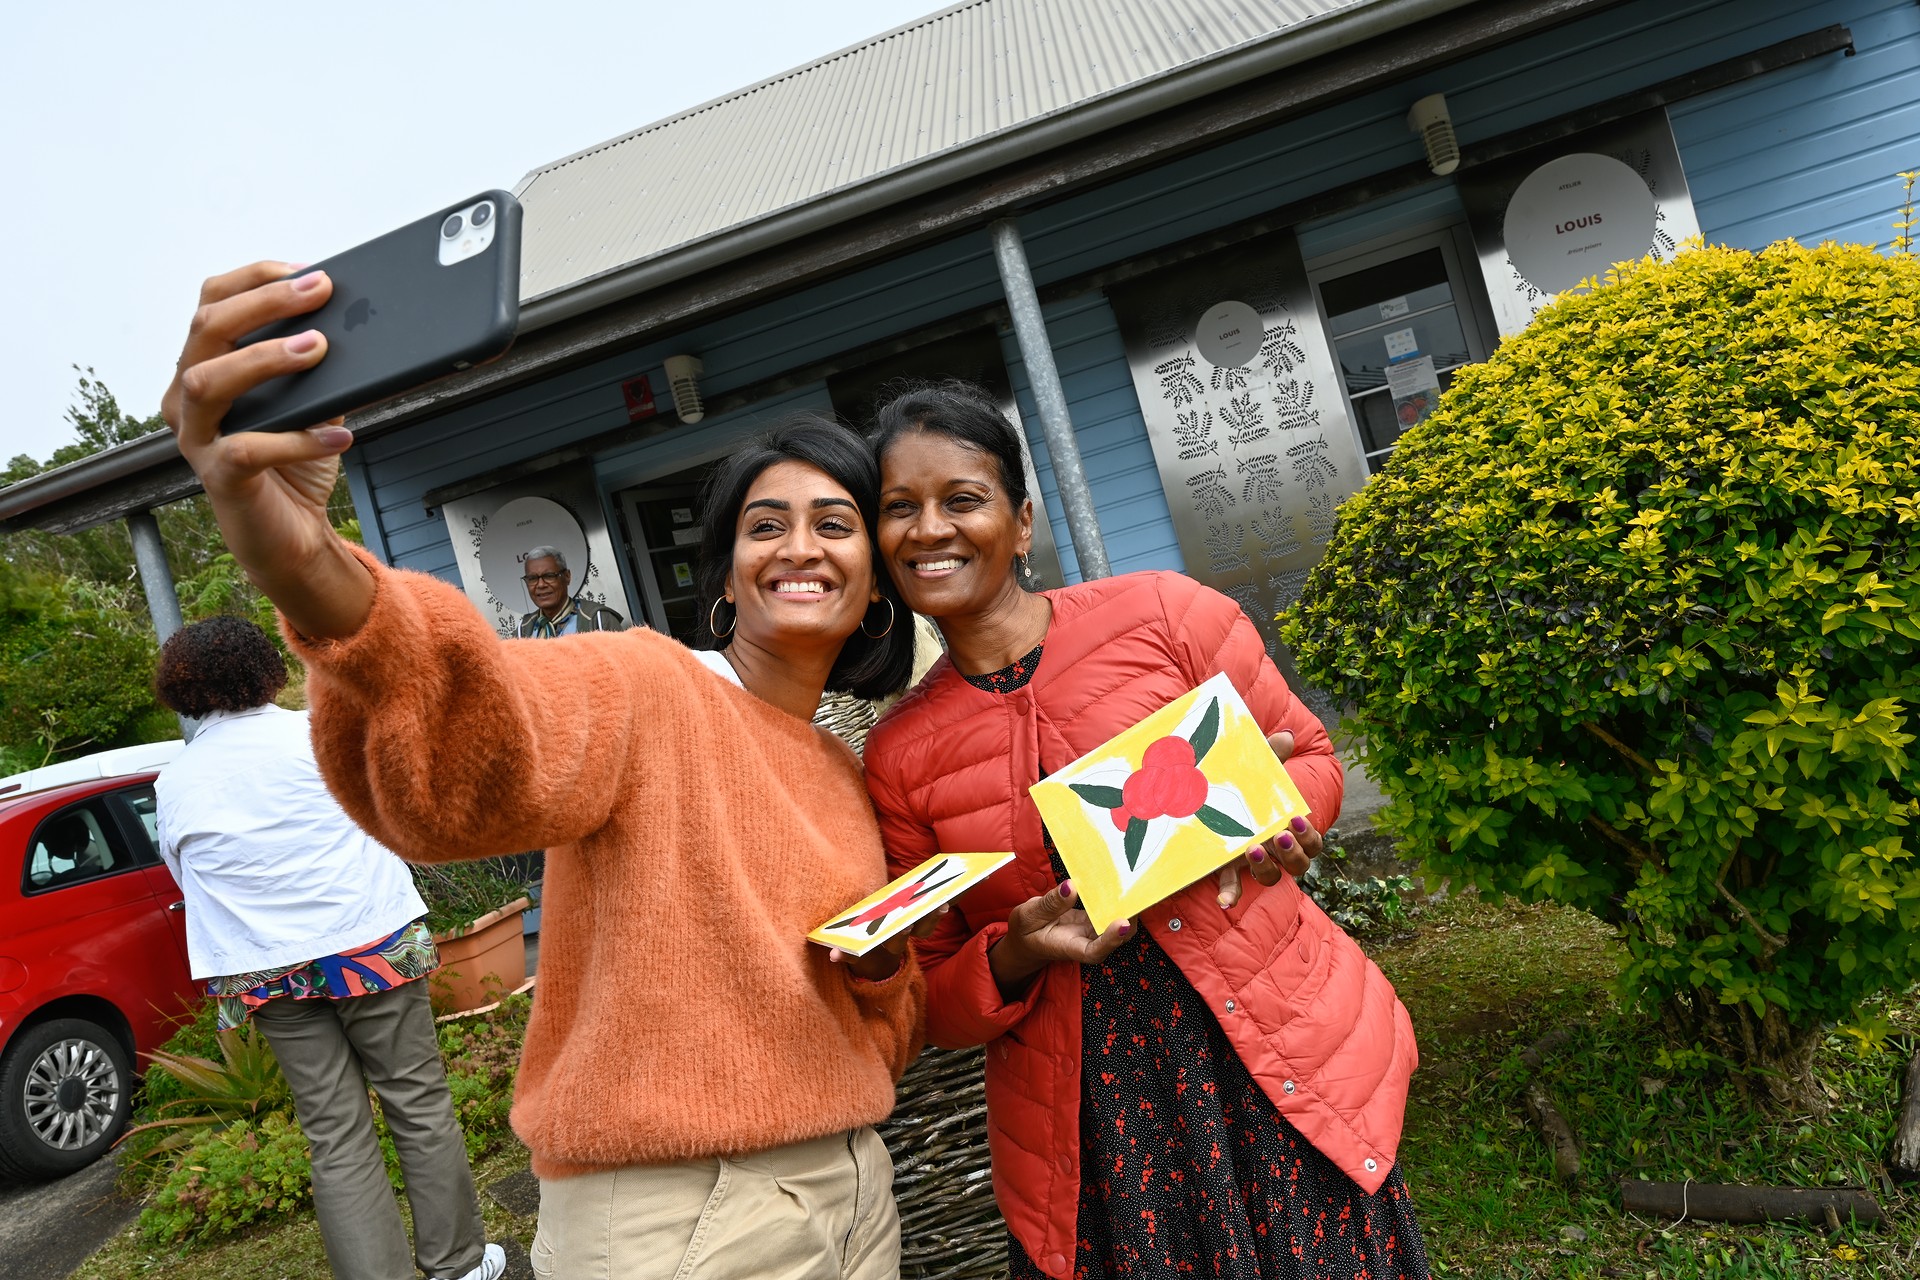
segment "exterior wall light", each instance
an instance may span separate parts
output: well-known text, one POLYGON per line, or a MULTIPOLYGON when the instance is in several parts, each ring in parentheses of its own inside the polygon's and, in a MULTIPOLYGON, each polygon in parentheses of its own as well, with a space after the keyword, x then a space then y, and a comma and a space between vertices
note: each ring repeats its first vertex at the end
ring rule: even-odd
POLYGON ((1443 176, 1453 173, 1459 166, 1461 157, 1459 147, 1444 95, 1437 93, 1423 98, 1414 103, 1407 117, 1408 127, 1422 138, 1430 170, 1437 175, 1443 176))
POLYGON ((702 420, 705 412, 697 381, 704 369, 702 361, 697 357, 683 354, 666 357, 664 364, 676 413, 683 423, 693 424, 702 420))

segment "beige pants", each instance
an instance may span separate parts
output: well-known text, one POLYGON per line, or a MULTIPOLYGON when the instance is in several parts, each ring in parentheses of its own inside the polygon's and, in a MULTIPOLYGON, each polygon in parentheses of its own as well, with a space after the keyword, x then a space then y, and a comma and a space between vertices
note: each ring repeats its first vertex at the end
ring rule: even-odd
POLYGON ((738 1158, 708 1158, 661 1166, 643 1166, 541 1182, 541 1206, 530 1260, 537 1280, 892 1280, 899 1275, 900 1225, 892 1191, 892 1163, 883 1143, 869 1126, 738 1158))

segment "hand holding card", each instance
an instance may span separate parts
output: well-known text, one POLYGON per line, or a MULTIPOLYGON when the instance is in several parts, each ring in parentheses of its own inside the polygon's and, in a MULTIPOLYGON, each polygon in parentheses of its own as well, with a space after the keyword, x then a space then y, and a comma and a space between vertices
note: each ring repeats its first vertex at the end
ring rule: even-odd
POLYGON ((1249 846, 1270 838, 1310 810, 1231 681, 1219 674, 1029 789, 1096 930, 1135 915, 1238 857, 1249 846))

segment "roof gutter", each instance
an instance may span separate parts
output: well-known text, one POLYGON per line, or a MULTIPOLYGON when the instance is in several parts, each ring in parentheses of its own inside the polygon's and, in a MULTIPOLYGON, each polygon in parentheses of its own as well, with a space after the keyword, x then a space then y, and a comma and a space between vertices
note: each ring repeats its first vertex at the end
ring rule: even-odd
POLYGON ((1371 38, 1469 6, 1473 0, 1372 0, 1236 48, 1091 101, 1065 107, 1029 123, 947 151, 906 168, 881 175, 859 185, 612 270, 522 302, 518 331, 523 334, 613 304, 706 270, 995 170, 1003 165, 1132 123, 1161 111, 1364 42, 1371 38))
POLYGON ((169 431, 161 430, 0 488, 0 528, 19 516, 64 499, 75 497, 116 482, 137 479, 170 462, 186 465, 169 431))

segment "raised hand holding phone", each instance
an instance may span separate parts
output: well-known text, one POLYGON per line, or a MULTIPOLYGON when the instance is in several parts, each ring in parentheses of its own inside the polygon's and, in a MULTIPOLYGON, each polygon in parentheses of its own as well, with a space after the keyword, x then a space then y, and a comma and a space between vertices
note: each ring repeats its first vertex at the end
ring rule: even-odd
POLYGON ((162 409, 184 456, 199 478, 235 559, 301 634, 317 639, 345 637, 360 628, 372 606, 372 580, 331 530, 325 507, 352 436, 336 414, 504 350, 517 315, 518 205, 504 192, 492 192, 391 233, 309 270, 285 262, 260 261, 206 281, 162 409), (409 287, 382 286, 389 319, 410 319, 414 330, 402 341, 355 339, 354 358, 320 379, 301 380, 325 361, 333 347, 323 320, 330 315, 344 337, 363 323, 356 306, 335 307, 335 268, 365 282, 398 255, 412 265, 402 274, 409 287), (463 239, 480 204, 495 209, 496 233, 463 239), (249 420, 276 429, 227 432, 237 402, 252 411, 249 420), (314 417, 290 422, 287 415, 309 410, 314 417), (451 228, 457 212, 465 229, 451 228))
POLYGON ((317 638, 343 637, 357 631, 372 607, 372 580, 343 548, 327 520, 326 503, 352 435, 338 420, 296 432, 221 434, 220 425, 234 398, 272 378, 312 367, 325 357, 325 337, 312 329, 240 348, 236 341, 271 321, 307 314, 326 303, 332 282, 321 272, 286 280, 287 263, 258 262, 206 281, 175 374, 161 405, 182 453, 203 486, 229 549, 257 587, 279 606, 299 632, 317 638))

